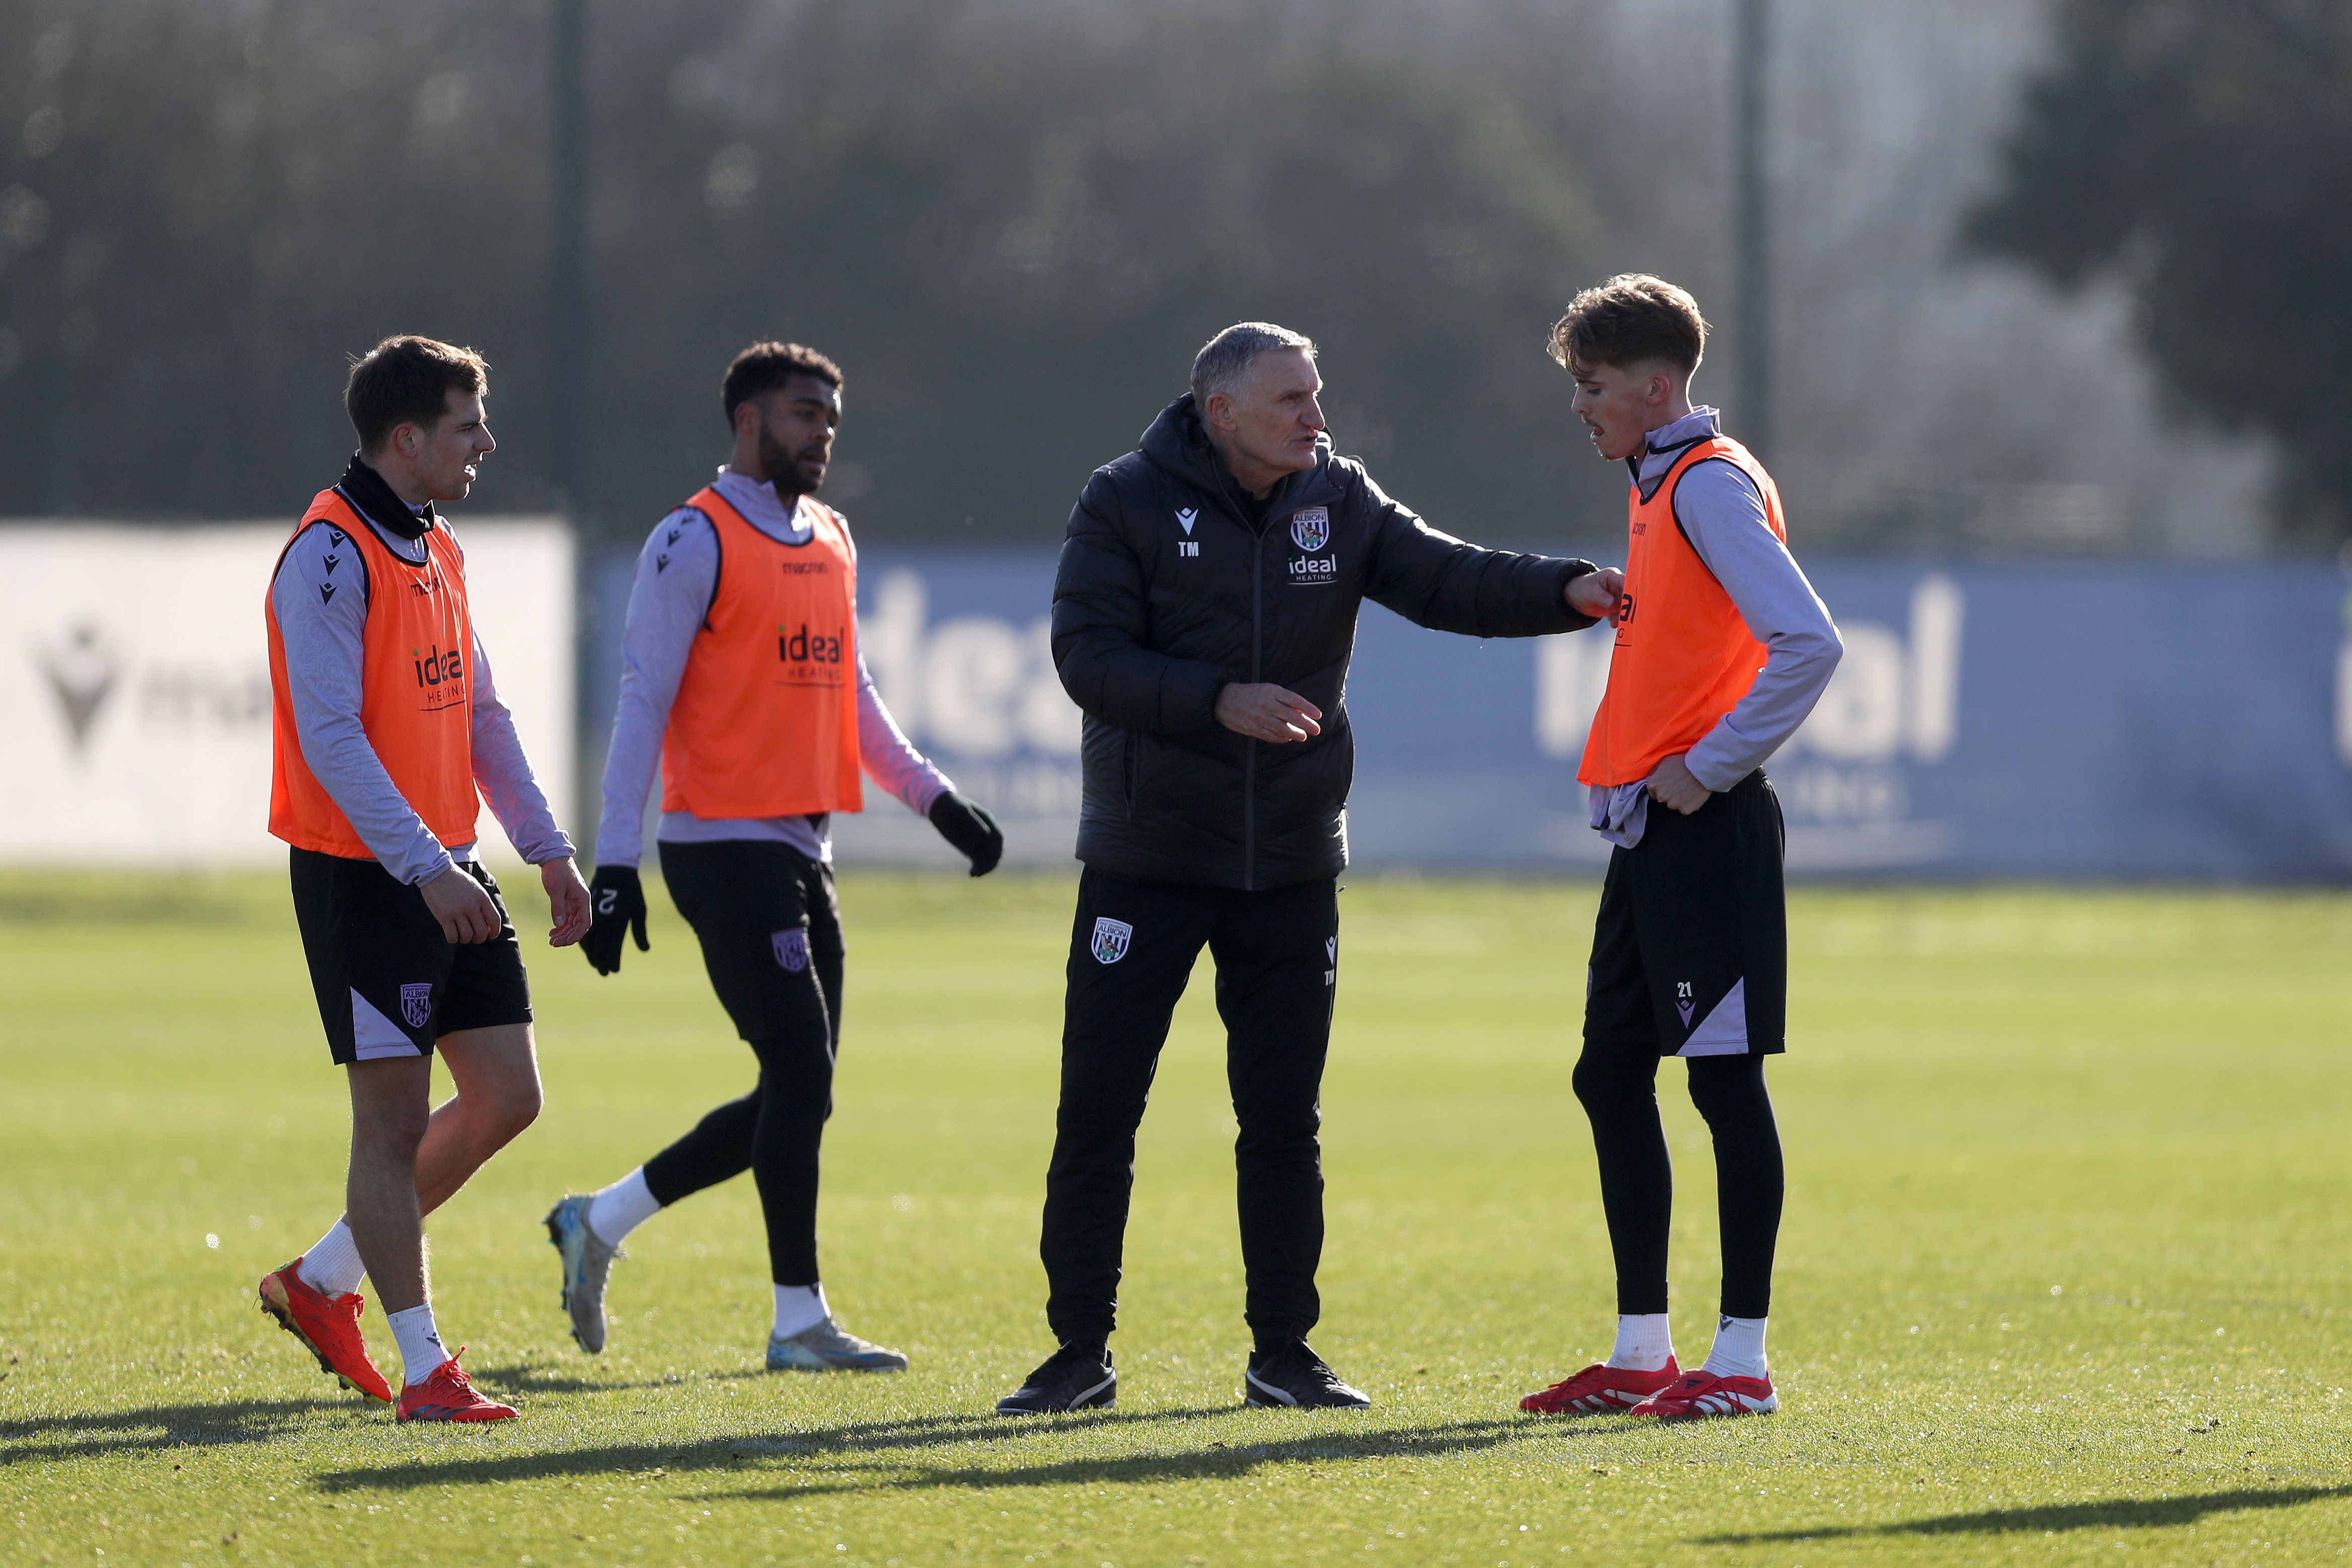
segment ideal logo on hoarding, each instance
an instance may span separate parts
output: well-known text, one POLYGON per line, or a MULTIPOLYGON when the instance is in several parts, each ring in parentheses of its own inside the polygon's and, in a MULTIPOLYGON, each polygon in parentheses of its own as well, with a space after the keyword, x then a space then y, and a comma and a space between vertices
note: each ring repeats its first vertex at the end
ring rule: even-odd
POLYGON ((1039 615, 1022 622, 996 615, 964 613, 932 621, 930 592, 920 571, 901 567, 880 573, 858 622, 862 649, 883 700, 904 731, 926 751, 939 754, 959 784, 1003 816, 1059 820, 1074 828, 1078 808, 1081 715, 1061 685, 1051 657, 1050 616, 1039 615))

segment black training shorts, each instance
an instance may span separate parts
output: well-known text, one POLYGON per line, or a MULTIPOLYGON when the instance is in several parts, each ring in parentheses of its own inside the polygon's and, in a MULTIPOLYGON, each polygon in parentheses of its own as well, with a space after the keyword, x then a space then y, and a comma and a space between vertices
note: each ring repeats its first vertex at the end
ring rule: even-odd
POLYGON ((297 847, 290 850, 291 886, 297 919, 332 1059, 339 1065, 380 1058, 429 1055, 438 1037, 465 1030, 532 1022, 532 1015, 519 942, 495 879, 478 861, 459 863, 489 894, 502 919, 499 931, 485 943, 449 943, 417 888, 399 883, 376 859, 339 857, 297 847))
POLYGON ((1584 1037, 1588 1046, 1640 1049, 1683 1057, 1779 1053, 1784 1049, 1787 974, 1783 819, 1776 795, 1759 769, 1686 816, 1652 801, 1643 837, 1635 847, 1613 850, 1604 883, 1589 972, 1584 1037))

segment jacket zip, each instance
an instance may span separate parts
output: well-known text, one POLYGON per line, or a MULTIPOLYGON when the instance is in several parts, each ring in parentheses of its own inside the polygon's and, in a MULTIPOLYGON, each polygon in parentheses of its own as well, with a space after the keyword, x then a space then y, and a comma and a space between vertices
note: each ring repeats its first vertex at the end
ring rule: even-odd
MULTIPOLYGON (((1244 763, 1244 839, 1243 890, 1255 890, 1255 777, 1258 743, 1255 738, 1248 738, 1244 763)), ((1251 682, 1262 681, 1262 628, 1263 550, 1265 531, 1262 526, 1255 533, 1253 550, 1252 623, 1252 654, 1251 682)))

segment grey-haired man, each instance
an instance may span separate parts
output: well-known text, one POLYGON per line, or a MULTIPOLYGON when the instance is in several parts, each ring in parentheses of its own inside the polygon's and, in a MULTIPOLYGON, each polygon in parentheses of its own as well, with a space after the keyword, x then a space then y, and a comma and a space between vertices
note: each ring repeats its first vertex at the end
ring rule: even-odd
POLYGON ((1163 409, 1135 451, 1096 471, 1077 500, 1061 554, 1053 609, 1053 652, 1062 682, 1085 714, 1080 889, 1068 962, 1060 1103, 1040 1248, 1051 1286, 1046 1315, 1061 1347, 997 1408, 1020 1415, 1109 1405, 1118 1384, 1110 1352, 1137 1130, 1173 1008, 1204 943, 1214 957, 1234 1112, 1241 1232, 1254 1349, 1244 1375, 1250 1405, 1346 1407, 1369 1405, 1308 1348, 1322 1237, 1318 1096, 1339 971, 1336 878, 1346 863, 1344 810, 1354 747, 1342 697, 1360 604, 1368 597, 1425 626, 1482 637, 1537 636, 1587 627, 1613 604, 1617 577, 1584 562, 1481 549, 1438 532, 1383 494, 1356 461, 1331 455, 1312 342, 1286 329, 1255 321, 1226 328, 1200 351, 1188 394, 1163 409))

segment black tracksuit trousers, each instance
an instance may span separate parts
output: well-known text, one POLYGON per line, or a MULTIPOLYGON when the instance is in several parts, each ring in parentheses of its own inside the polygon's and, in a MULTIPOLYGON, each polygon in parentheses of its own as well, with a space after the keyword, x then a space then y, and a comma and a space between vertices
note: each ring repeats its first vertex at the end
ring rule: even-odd
POLYGON ((1216 1005, 1228 1032, 1228 1083, 1239 1128, 1235 1153, 1242 1249, 1246 1274, 1245 1318, 1261 1349, 1304 1336, 1320 1316, 1315 1279, 1323 1237, 1319 1092, 1336 990, 1338 916, 1334 879, 1261 893, 1123 882, 1087 869, 1082 877, 1069 957, 1057 1136, 1048 1175, 1041 1254, 1049 1279, 1048 1323, 1061 1342, 1104 1341, 1114 1329, 1137 1136, 1173 1010, 1204 942, 1216 964, 1216 1005))
POLYGON ((816 1224, 821 1138, 829 1113, 842 1004, 844 948, 832 871, 783 844, 756 841, 662 845, 663 876, 679 911, 697 933, 716 994, 758 1060, 759 1079, 749 1094, 722 1104, 644 1166, 648 1190, 664 1206, 750 1170, 760 1191, 775 1284, 805 1287, 817 1284, 816 1224))

